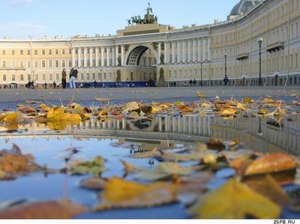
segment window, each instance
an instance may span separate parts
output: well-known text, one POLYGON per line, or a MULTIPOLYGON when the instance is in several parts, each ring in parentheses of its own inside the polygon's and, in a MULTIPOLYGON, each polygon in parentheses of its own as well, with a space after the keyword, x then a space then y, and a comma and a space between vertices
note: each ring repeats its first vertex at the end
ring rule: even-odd
POLYGON ((42 50, 42 55, 45 55, 45 50, 42 50))
POLYGON ((55 51, 57 56, 59 53, 58 49, 55 49, 57 50, 55 51))
POLYGON ((57 60, 56 59, 55 64, 56 68, 60 67, 59 66, 59 61, 57 60))
POLYGON ((24 81, 24 75, 22 73, 20 76, 20 81, 24 81))
POLYGON ((3 81, 6 81, 6 75, 3 75, 3 81))
POLYGON ((51 74, 49 74, 49 80, 52 81, 53 79, 53 75, 51 74))
POLYGON ((30 68, 31 66, 31 62, 29 61, 27 61, 27 67, 30 68))
POLYGON ((2 61, 2 67, 5 68, 6 68, 6 61, 2 61))
POLYGON ((15 81, 15 74, 13 74, 12 77, 12 81, 15 81))
POLYGON ((35 63, 35 68, 39 67, 38 66, 38 61, 33 62, 35 63))
POLYGON ((2 50, 2 55, 5 55, 6 54, 5 50, 2 50))
POLYGON ((23 50, 20 50, 20 55, 23 55, 24 54, 23 50))
POLYGON ((20 60, 20 68, 24 68, 24 64, 23 60, 20 60))
POLYGON ((28 81, 31 81, 31 75, 29 73, 27 76, 28 81))
POLYGON ((42 63, 42 68, 45 68, 46 66, 45 60, 43 60, 42 63))
POLYGON ((15 55, 15 50, 12 50, 12 55, 15 55))
POLYGON ((52 50, 49 50, 49 55, 52 55, 52 50))
POLYGON ((95 80, 96 78, 95 73, 92 74, 92 79, 95 80))
POLYGON ((63 48, 62 52, 63 56, 65 54, 65 50, 63 48))
POLYGON ((30 55, 31 54, 30 50, 27 50, 27 55, 30 55))
POLYGON ((52 66, 52 60, 49 60, 49 68, 52 68, 53 64, 52 66))
POLYGON ((90 76, 88 72, 87 75, 87 80, 90 80, 90 76))
POLYGON ((44 74, 42 74, 42 80, 45 81, 46 79, 46 75, 44 74))
POLYGON ((59 74, 56 74, 56 79, 58 82, 59 78, 59 74))
POLYGON ((34 54, 37 55, 38 54, 38 50, 34 50, 34 54))
POLYGON ((65 60, 62 60, 62 66, 64 69, 65 65, 65 60))

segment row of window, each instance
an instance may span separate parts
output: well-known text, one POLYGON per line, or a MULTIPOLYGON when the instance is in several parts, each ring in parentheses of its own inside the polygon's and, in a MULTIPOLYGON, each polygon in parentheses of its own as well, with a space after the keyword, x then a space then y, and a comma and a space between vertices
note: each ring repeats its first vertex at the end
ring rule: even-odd
MULTIPOLYGON (((86 81, 103 80, 107 81, 108 80, 112 80, 113 76, 113 74, 111 73, 102 73, 104 74, 99 73, 96 75, 95 73, 89 74, 91 73, 80 73, 80 75, 78 77, 78 81, 86 81)), ((16 74, 9 75, 3 74, 2 77, 2 81, 7 82, 5 81, 10 81, 14 82, 19 81, 23 82, 32 81, 32 77, 31 74, 23 75, 25 74, 15 75, 16 74), (10 79, 8 78, 9 76, 10 78, 10 79)), ((59 74, 51 74, 45 75, 47 74, 40 74, 42 75, 35 74, 34 77, 34 81, 38 81, 37 82, 41 81, 43 82, 47 81, 54 82, 52 81, 60 82, 61 80, 61 75, 59 74)))
MULTIPOLYGON (((25 50, 21 49, 22 50, 6 50, 2 49, 1 52, 3 56, 7 54, 10 54, 7 52, 10 52, 11 55, 15 55, 19 54, 20 56, 27 55, 31 55, 33 51, 34 56, 35 55, 38 55, 38 52, 40 51, 42 55, 46 55, 46 50, 44 49, 40 50, 35 49, 33 50, 29 49, 25 50)), ((47 51, 48 55, 51 55, 55 53, 57 55, 61 54, 64 55, 65 55, 67 51, 70 55, 71 54, 71 50, 59 49, 54 50, 50 49, 48 50, 47 51)))

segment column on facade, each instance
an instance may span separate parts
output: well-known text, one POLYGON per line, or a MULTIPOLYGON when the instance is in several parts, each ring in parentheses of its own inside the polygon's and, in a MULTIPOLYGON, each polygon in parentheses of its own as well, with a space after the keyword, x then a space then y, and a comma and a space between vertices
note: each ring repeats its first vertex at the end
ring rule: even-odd
POLYGON ((161 43, 158 43, 158 49, 157 62, 158 65, 161 64, 161 60, 160 55, 161 57, 161 43))
POLYGON ((104 47, 101 47, 101 67, 104 67, 104 47))
POLYGON ((72 67, 75 67, 75 51, 74 47, 71 51, 72 55, 72 67))
POLYGON ((177 62, 178 64, 181 60, 180 46, 180 41, 177 41, 177 62))
POLYGON ((166 64, 170 63, 167 61, 169 61, 168 52, 168 46, 169 48, 168 44, 170 44, 168 42, 164 42, 164 60, 165 64, 166 64))
POLYGON ((191 40, 188 40, 188 63, 192 62, 191 61, 191 40))
POLYGON ((211 42, 210 38, 208 38, 207 49, 208 55, 207 56, 207 60, 210 61, 211 60, 211 56, 210 47, 211 42))
POLYGON ((90 58, 89 56, 90 63, 89 67, 94 67, 95 65, 93 63, 93 54, 94 48, 90 48, 90 58))
POLYGON ((108 46, 106 49, 106 58, 107 64, 106 65, 107 67, 110 66, 109 61, 110 63, 109 59, 110 61, 110 49, 108 46))
POLYGON ((99 58, 98 54, 99 48, 96 47, 95 50, 95 66, 98 67, 99 67, 99 58))
POLYGON ((171 44, 172 50, 172 63, 175 63, 175 44, 174 40, 171 44))
POLYGON ((84 48, 84 57, 83 55, 84 61, 84 67, 87 67, 87 48, 84 48))
POLYGON ((118 66, 118 62, 119 52, 118 50, 119 48, 117 45, 115 48, 115 64, 113 65, 118 66))
POLYGON ((122 44, 121 49, 121 66, 124 66, 125 62, 124 64, 124 47, 122 44))
POLYGON ((196 46, 196 40, 193 40, 193 62, 196 62, 197 58, 196 60, 196 48, 197 44, 196 46))
POLYGON ((182 60, 184 64, 186 61, 186 48, 185 45, 186 47, 186 42, 184 41, 182 41, 182 60))
POLYGON ((81 48, 79 48, 77 49, 78 53, 78 67, 81 67, 81 48))
POLYGON ((206 39, 203 39, 202 48, 203 61, 207 60, 206 55, 206 39))
POLYGON ((202 61, 201 56, 202 56, 201 49, 201 41, 202 40, 198 39, 198 50, 197 48, 198 52, 198 62, 202 61))

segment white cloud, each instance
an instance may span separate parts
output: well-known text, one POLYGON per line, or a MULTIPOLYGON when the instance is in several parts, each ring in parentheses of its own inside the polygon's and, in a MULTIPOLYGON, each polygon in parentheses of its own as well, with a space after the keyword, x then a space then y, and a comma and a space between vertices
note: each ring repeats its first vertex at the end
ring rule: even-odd
POLYGON ((12 22, 10 23, 4 24, 0 24, 0 33, 4 36, 6 36, 10 38, 26 38, 30 36, 38 36, 40 37, 45 35, 48 29, 47 26, 42 25, 40 24, 24 22, 12 22))

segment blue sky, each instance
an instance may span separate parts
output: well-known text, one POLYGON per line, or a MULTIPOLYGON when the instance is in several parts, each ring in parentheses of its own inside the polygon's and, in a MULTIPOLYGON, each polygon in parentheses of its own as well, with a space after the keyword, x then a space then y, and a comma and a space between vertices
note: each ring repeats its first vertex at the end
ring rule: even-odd
POLYGON ((115 35, 117 30, 124 28, 127 24, 127 19, 139 15, 144 16, 149 1, 153 10, 154 14, 158 16, 158 22, 161 24, 171 25, 179 28, 185 25, 189 25, 194 24, 201 25, 213 23, 214 19, 225 20, 230 11, 239 0, 108 0, 110 1, 102 0, 0 0, 1 17, 0 22, 0 36, 1 40, 5 35, 9 38, 27 38, 31 36, 38 38, 45 36, 52 37, 57 36, 69 37, 77 34, 82 35, 94 36, 95 34, 106 35, 110 34, 115 35))

